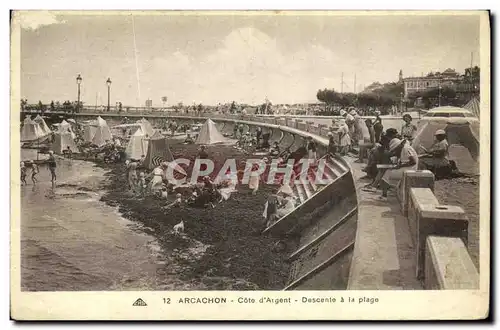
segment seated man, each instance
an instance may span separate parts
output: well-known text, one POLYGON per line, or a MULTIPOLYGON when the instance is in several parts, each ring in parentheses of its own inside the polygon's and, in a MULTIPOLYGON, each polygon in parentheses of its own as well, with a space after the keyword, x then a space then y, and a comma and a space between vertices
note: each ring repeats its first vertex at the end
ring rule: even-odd
POLYGON ((277 218, 279 219, 291 212, 295 209, 295 202, 293 196, 287 193, 286 193, 281 204, 279 206, 277 210, 277 218))
POLYGON ((266 133, 262 135, 262 142, 259 147, 263 149, 266 149, 270 148, 269 140, 270 138, 270 133, 266 133))
POLYGON ((184 142, 184 144, 193 144, 195 142, 192 137, 191 134, 188 133, 186 138, 184 142))
POLYGON ((362 171, 366 172, 368 178, 375 178, 378 172, 377 165, 380 164, 390 164, 390 157, 387 148, 389 142, 387 136, 383 135, 380 140, 380 143, 377 143, 374 148, 371 149, 368 153, 368 161, 367 166, 362 169, 362 171))
POLYGON ((275 141, 270 149, 270 156, 277 157, 280 155, 280 149, 278 141, 275 141))
POLYGON ((277 219, 277 212, 279 203, 279 199, 277 195, 273 194, 268 197, 268 199, 264 206, 263 219, 264 217, 263 227, 266 228, 273 224, 277 219))

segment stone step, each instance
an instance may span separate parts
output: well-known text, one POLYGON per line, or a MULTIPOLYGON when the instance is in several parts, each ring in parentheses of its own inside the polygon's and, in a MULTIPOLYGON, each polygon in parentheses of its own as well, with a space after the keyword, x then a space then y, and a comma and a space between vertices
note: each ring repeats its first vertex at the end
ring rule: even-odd
POLYGON ((298 196, 302 204, 307 199, 304 192, 304 189, 301 184, 295 184, 295 187, 297 191, 298 196))
POLYGON ((334 165, 335 163, 326 162, 325 171, 326 173, 328 169, 329 170, 333 173, 334 178, 338 178, 338 177, 342 176, 343 173, 346 173, 340 169, 336 166, 334 165))
POLYGON ((308 199, 312 197, 313 193, 313 192, 310 186, 308 181, 303 179, 299 178, 300 184, 303 188, 306 194, 308 199))

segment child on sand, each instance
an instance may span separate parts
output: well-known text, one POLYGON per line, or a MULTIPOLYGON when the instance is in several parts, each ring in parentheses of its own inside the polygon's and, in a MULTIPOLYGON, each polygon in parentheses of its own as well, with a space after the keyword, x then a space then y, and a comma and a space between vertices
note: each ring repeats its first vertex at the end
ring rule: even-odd
POLYGON ((139 178, 137 186, 139 194, 141 197, 145 197, 146 192, 147 188, 147 185, 144 172, 140 172, 139 178))
POLYGON ((20 165, 20 174, 21 184, 27 185, 26 179, 27 169, 24 162, 21 162, 20 165))
POLYGON ((37 181, 36 175, 39 173, 39 169, 38 164, 37 164, 33 161, 31 161, 32 170, 31 174, 31 178, 34 185, 36 185, 37 181))
POLYGON ((178 207, 182 205, 182 195, 179 193, 176 194, 176 199, 171 203, 163 207, 165 209, 169 209, 173 207, 178 207))

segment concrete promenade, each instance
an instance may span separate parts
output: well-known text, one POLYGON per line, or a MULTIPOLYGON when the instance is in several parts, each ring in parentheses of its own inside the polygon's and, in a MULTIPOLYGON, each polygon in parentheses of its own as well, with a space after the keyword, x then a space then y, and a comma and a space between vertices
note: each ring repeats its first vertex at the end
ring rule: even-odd
POLYGON ((402 214, 395 192, 389 192, 388 201, 379 201, 380 191, 373 193, 360 190, 369 181, 359 179, 366 174, 360 170, 366 165, 354 162, 356 158, 349 156, 345 157, 351 167, 355 181, 358 198, 358 225, 356 243, 351 268, 348 290, 423 290, 422 284, 416 279, 415 269, 414 250, 406 218, 402 214))

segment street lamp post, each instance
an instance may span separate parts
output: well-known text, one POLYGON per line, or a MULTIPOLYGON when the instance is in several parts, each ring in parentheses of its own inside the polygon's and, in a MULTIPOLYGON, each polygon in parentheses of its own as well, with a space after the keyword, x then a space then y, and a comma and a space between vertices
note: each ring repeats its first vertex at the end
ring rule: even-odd
POLYGON ((438 90, 438 106, 441 106, 441 89, 442 89, 441 85, 439 85, 438 90))
POLYGON ((80 100, 80 87, 82 80, 82 78, 80 74, 79 73, 76 79, 78 88, 77 101, 76 112, 79 112, 80 100))
POLYGON ((109 77, 106 82, 108 89, 108 101, 107 110, 109 113, 110 109, 110 87, 112 82, 111 81, 109 77))
POLYGON ((401 92, 400 95, 400 112, 403 113, 403 92, 401 92))

